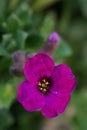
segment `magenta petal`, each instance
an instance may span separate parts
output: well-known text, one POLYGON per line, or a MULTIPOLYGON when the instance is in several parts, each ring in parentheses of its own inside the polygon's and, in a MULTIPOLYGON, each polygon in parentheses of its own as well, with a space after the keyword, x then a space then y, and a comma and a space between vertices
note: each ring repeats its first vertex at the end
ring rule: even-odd
POLYGON ((75 77, 72 72, 70 68, 66 65, 65 64, 61 64, 57 66, 56 66, 53 72, 52 76, 53 82, 53 86, 51 90, 52 92, 60 96, 68 95, 74 90, 76 85, 76 81, 75 77))
POLYGON ((24 69, 24 73, 28 81, 32 83, 36 83, 41 77, 46 76, 50 76, 50 75, 54 68, 54 63, 52 59, 47 55, 43 53, 38 53, 40 54, 37 54, 31 58, 28 58, 25 64, 24 69))
POLYGON ((18 93, 17 98, 20 103, 21 103, 28 98, 29 94, 29 89, 30 85, 29 87, 30 83, 26 81, 24 81, 19 85, 18 89, 18 93))
POLYGON ((22 82, 24 83, 21 83, 18 89, 18 100, 23 106, 26 110, 31 111, 40 110, 44 104, 44 95, 38 91, 37 87, 33 85, 26 81, 22 82))
POLYGON ((55 117, 62 113, 62 111, 63 113, 66 107, 69 102, 70 98, 70 96, 64 96, 62 97, 56 96, 52 94, 51 94, 47 96, 45 100, 45 104, 41 111, 43 115, 47 118, 50 118, 55 117))

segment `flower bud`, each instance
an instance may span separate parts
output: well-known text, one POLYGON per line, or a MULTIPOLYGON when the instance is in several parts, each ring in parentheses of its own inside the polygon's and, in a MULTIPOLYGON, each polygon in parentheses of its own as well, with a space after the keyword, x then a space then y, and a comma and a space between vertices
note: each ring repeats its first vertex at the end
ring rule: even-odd
POLYGON ((14 55, 12 56, 14 63, 22 62, 23 64, 26 60, 26 56, 25 53, 21 52, 22 51, 18 51, 12 54, 14 55))
POLYGON ((51 44, 59 43, 60 38, 58 34, 55 32, 53 32, 48 38, 48 43, 51 44))
POLYGON ((14 75, 20 77, 18 76, 23 76, 24 74, 23 75, 23 70, 24 64, 22 63, 18 63, 10 67, 10 70, 14 75))
POLYGON ((50 35, 49 36, 46 43, 43 47, 42 49, 41 47, 41 52, 43 52, 49 55, 50 56, 52 56, 57 48, 59 44, 60 37, 59 36, 56 32, 54 32, 50 35))
POLYGON ((33 54, 26 55, 22 52, 18 51, 14 53, 12 57, 13 59, 14 64, 10 67, 10 70, 14 75, 19 77, 20 75, 20 77, 23 76, 24 76, 23 71, 24 66, 26 59, 31 57, 36 54, 31 53, 33 54))

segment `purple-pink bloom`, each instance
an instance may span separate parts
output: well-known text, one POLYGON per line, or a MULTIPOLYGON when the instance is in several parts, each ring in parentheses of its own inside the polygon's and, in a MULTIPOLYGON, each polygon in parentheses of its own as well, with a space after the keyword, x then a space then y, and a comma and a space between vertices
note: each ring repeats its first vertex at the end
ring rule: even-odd
POLYGON ((47 55, 43 53, 38 53, 32 57, 27 59, 24 67, 24 72, 26 79, 26 80, 19 85, 18 92, 18 100, 28 112, 29 111, 41 110, 42 114, 46 117, 48 118, 55 117, 61 113, 64 112, 65 109, 70 100, 70 96, 73 91, 75 88, 76 84, 76 80, 74 75, 69 67, 65 64, 55 65, 53 60, 47 55))
POLYGON ((53 32, 48 38, 48 42, 51 44, 56 43, 54 42, 59 42, 60 38, 59 34, 55 32, 53 32))

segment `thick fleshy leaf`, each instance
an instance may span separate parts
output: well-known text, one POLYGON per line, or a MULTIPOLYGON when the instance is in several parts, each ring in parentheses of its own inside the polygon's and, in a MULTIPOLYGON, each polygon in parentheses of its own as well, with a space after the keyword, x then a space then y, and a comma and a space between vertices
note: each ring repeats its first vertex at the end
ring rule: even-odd
POLYGON ((37 31, 33 33, 30 33, 27 37, 25 41, 25 48, 33 49, 37 49, 35 48, 39 49, 40 45, 41 47, 43 42, 44 44, 44 40, 41 34, 37 33, 37 31))
POLYGON ((38 53, 40 54, 37 54, 31 58, 28 58, 25 64, 24 68, 24 72, 25 76, 29 82, 34 83, 36 84, 42 77, 46 76, 50 76, 52 71, 53 71, 54 67, 54 63, 52 59, 47 55, 43 53, 38 53))
POLYGON ((9 109, 2 108, 1 110, 0 108, 0 130, 8 129, 6 128, 13 124, 14 120, 13 116, 12 115, 9 110, 9 109))
POLYGON ((61 65, 56 66, 54 70, 52 75, 53 83, 53 87, 51 89, 52 92, 58 95, 62 96, 69 95, 75 88, 76 84, 76 80, 74 75, 71 70, 68 66, 64 64, 59 64, 61 65))
MULTIPOLYGON (((12 84, 10 82, 9 83, 7 82, 7 83, 4 83, 4 82, 3 83, 2 82, 0 83, 0 109, 6 108, 5 109, 9 109, 10 106, 15 98, 16 94, 14 90, 14 83, 12 84)), ((0 125, 1 126, 1 125, 0 125)), ((1 128, 1 127, 0 128, 1 128)))
POLYGON ((57 116, 63 112, 64 112, 65 109, 70 99, 70 98, 69 94, 68 96, 62 96, 64 97, 60 96, 57 96, 53 94, 50 94, 46 96, 45 100, 45 104, 41 111, 42 111, 42 114, 46 117, 48 118, 55 117, 57 116))
POLYGON ((0 45, 0 56, 9 56, 9 54, 5 48, 0 45))
POLYGON ((27 81, 25 81, 21 83, 18 89, 18 100, 23 106, 27 111, 33 111, 41 109, 44 103, 44 95, 41 93, 39 91, 37 87, 38 86, 35 86, 31 84, 27 81))

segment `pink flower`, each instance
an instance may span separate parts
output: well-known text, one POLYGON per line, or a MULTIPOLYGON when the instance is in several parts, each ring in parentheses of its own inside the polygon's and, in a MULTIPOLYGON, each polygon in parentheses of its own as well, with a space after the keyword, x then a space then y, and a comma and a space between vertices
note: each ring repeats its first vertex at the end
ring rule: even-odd
POLYGON ((29 111, 41 110, 41 111, 44 116, 48 118, 55 117, 64 111, 66 107, 69 102, 71 93, 72 93, 76 85, 76 80, 71 70, 67 65, 63 64, 62 64, 55 66, 53 61, 48 55, 41 53, 39 53, 32 57, 27 59, 26 64, 25 62, 24 72, 26 79, 25 81, 21 83, 18 89, 18 100, 28 112, 29 111))

